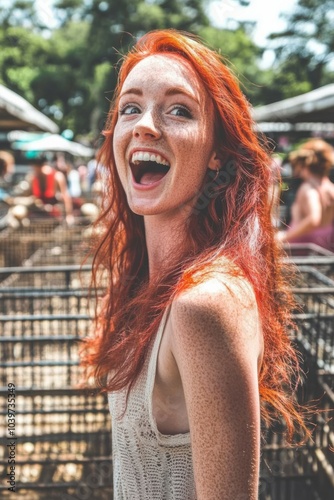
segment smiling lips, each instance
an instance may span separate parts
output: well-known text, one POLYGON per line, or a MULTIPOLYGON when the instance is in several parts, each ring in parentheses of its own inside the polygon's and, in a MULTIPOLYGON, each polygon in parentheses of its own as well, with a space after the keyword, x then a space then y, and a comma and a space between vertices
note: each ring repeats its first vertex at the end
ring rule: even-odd
POLYGON ((130 165, 135 183, 148 186, 156 183, 162 179, 168 172, 170 168, 169 162, 160 154, 154 152, 142 151, 136 151, 131 155, 130 165))

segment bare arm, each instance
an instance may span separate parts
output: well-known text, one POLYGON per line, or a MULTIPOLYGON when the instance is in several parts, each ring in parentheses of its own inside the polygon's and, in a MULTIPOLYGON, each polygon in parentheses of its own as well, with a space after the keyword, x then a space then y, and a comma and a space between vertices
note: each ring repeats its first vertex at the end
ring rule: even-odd
POLYGON ((248 292, 238 286, 232 286, 233 292, 229 291, 226 286, 216 280, 211 280, 204 285, 199 286, 174 301, 171 312, 172 333, 172 350, 176 360, 182 381, 188 414, 191 438, 196 489, 198 500, 256 500, 258 495, 260 436, 260 413, 258 379, 258 364, 262 350, 262 338, 255 300, 248 288, 248 292))
POLYGON ((310 232, 320 226, 322 217, 322 209, 319 194, 315 188, 305 187, 295 201, 300 204, 304 215, 302 219, 291 228, 286 231, 281 232, 279 236, 279 240, 288 242, 294 239, 310 232))
POLYGON ((56 172, 56 179, 59 189, 60 193, 61 193, 65 208, 67 222, 72 223, 73 223, 73 211, 72 200, 67 187, 66 182, 65 176, 60 172, 56 172))

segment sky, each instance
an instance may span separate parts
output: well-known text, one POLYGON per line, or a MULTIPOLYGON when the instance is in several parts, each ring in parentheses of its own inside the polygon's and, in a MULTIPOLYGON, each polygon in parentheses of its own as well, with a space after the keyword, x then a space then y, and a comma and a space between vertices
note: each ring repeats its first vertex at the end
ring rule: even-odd
MULTIPOLYGON (((253 38, 256 44, 262 47, 269 45, 265 38, 271 33, 283 30, 285 26, 285 20, 279 16, 285 13, 291 13, 298 0, 249 0, 249 6, 245 7, 240 5, 237 0, 211 0, 206 2, 207 6, 207 12, 213 24, 218 27, 227 27, 229 18, 241 21, 256 21, 256 27, 253 33, 253 38)), ((51 26, 54 22, 52 14, 51 7, 53 0, 36 0, 41 18, 51 26)), ((262 64, 263 67, 268 67, 272 63, 274 56, 273 51, 269 50, 264 53, 262 64)))
POLYGON ((279 16, 285 13, 289 14, 293 11, 298 0, 249 0, 249 6, 245 7, 240 5, 236 0, 212 0, 208 9, 208 12, 213 23, 218 27, 226 26, 226 22, 228 18, 239 20, 256 21, 256 28, 254 32, 254 40, 258 45, 265 46, 266 42, 266 36, 271 33, 284 29, 285 25, 285 21, 279 16))
MULTIPOLYGON (((238 20, 249 20, 258 22, 254 34, 254 38, 256 43, 264 46, 266 37, 269 33, 283 29, 285 25, 284 20, 280 19, 280 13, 291 13, 298 0, 249 0, 249 6, 245 7, 241 6, 237 0, 212 0, 205 2, 208 6, 207 10, 212 22, 218 27, 226 26, 226 21, 229 17, 238 20)), ((36 4, 41 17, 50 24, 53 18, 51 8, 53 0, 36 0, 36 4)))
MULTIPOLYGON (((208 9, 208 13, 213 24, 218 27, 225 27, 229 26, 229 18, 241 21, 256 21, 256 26, 253 33, 253 38, 256 44, 262 47, 268 46, 267 36, 272 33, 282 31, 286 25, 286 21, 282 18, 282 14, 290 14, 294 9, 298 0, 249 0, 249 6, 245 7, 240 5, 236 0, 212 0, 208 9)), ((268 67, 273 62, 274 54, 272 50, 267 50, 264 54, 261 66, 268 67)))

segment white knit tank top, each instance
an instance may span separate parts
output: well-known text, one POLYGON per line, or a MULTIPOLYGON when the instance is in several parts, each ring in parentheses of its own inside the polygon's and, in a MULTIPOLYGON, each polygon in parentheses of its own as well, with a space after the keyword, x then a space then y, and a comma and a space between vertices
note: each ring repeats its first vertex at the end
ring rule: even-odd
POLYGON ((159 432, 154 419, 152 409, 152 399, 159 348, 170 308, 170 305, 165 311, 158 329, 157 335, 152 344, 139 377, 129 394, 127 407, 124 416, 126 390, 117 391, 110 394, 108 398, 112 420, 112 444, 113 454, 114 500, 196 500, 190 437, 190 433, 171 435, 166 435, 159 432))

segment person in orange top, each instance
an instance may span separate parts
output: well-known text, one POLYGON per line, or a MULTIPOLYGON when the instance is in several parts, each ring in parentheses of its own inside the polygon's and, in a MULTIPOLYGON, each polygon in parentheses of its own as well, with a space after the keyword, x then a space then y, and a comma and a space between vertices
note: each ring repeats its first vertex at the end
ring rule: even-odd
POLYGON ((33 170, 32 176, 30 178, 30 187, 31 193, 36 199, 41 201, 45 210, 54 215, 56 212, 54 207, 59 201, 63 201, 65 208, 66 218, 67 224, 73 224, 74 220, 73 215, 73 210, 71 198, 67 186, 65 177, 63 173, 54 169, 54 168, 47 163, 46 159, 43 158, 39 159, 35 159, 32 164, 33 170))

